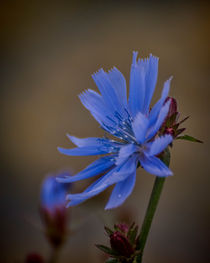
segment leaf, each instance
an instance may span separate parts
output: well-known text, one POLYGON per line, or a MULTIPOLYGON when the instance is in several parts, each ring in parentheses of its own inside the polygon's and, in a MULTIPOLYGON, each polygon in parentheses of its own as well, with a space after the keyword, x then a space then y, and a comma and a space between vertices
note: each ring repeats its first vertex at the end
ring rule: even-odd
POLYGON ((110 248, 103 245, 96 244, 96 247, 105 253, 111 256, 116 257, 114 256, 119 256, 119 254, 110 248))
POLYGON ((203 143, 203 141, 197 139, 191 136, 187 135, 182 135, 184 136, 180 136, 175 139, 180 139, 194 142, 203 143))

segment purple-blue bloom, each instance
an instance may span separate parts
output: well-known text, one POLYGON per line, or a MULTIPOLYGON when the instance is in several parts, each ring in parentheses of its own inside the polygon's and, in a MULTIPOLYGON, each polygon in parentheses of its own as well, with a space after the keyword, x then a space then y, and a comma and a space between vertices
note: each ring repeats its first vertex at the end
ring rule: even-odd
MULTIPOLYGON (((70 183, 65 184, 61 184, 57 181, 55 176, 47 176, 44 180, 42 184, 41 191, 40 210, 40 214, 44 224, 46 236, 50 244, 54 247, 59 247, 65 240, 67 235, 68 229, 67 230, 68 225, 67 223, 68 219, 68 215, 66 207, 66 195, 71 185, 70 183)), ((68 175, 70 173, 63 173, 59 176, 68 175)))
MULTIPOLYGON (((51 175, 52 176, 47 176, 44 180, 42 184, 41 191, 41 207, 48 210, 49 212, 53 214, 57 209, 65 207, 66 203, 66 195, 69 189, 70 184, 61 184, 58 182, 57 181, 55 176, 51 175)), ((67 173, 64 174, 67 175, 67 173)))
POLYGON ((74 206, 98 194, 111 185, 115 184, 114 188, 105 209, 115 208, 123 203, 133 190, 136 178, 136 170, 138 163, 148 172, 160 177, 164 177, 172 175, 171 170, 156 156, 166 149, 173 139, 171 135, 158 136, 158 132, 166 117, 169 110, 170 102, 165 102, 169 92, 171 77, 164 84, 161 97, 151 110, 150 105, 157 81, 158 71, 158 58, 151 55, 145 59, 137 59, 138 52, 133 52, 133 57, 130 74, 130 89, 128 99, 125 79, 121 72, 115 67, 106 73, 102 68, 92 76, 98 88, 100 93, 94 91, 89 89, 85 91, 79 96, 82 103, 90 112, 106 133, 112 135, 108 137, 98 138, 93 137, 81 139, 68 135, 68 138, 78 147, 71 149, 57 148, 60 152, 66 155, 75 156, 102 155, 102 156, 76 175, 63 178, 57 178, 59 182, 67 183, 85 179, 102 174, 104 174, 92 184, 82 193, 66 195, 69 201, 68 206, 74 206))

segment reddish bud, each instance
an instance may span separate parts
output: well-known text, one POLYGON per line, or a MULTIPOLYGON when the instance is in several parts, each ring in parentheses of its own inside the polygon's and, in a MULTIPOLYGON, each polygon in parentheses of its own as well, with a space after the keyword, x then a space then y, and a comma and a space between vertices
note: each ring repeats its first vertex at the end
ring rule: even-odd
POLYGON ((68 220, 67 213, 67 209, 64 207, 57 207, 53 212, 53 213, 46 208, 41 208, 40 211, 41 216, 45 225, 46 232, 46 236, 50 243, 53 247, 57 247, 61 245, 65 240, 67 232, 67 218, 68 220))
POLYGON ((42 184, 41 190, 40 207, 40 214, 44 224, 45 228, 45 232, 48 240, 53 247, 57 247, 61 245, 65 241, 67 234, 67 223, 68 215, 66 205, 66 195, 69 188, 72 184, 62 184, 57 181, 55 176, 47 176, 44 180, 42 184))
POLYGON ((110 237, 110 242, 112 249, 116 251, 122 256, 129 258, 134 252, 134 250, 132 246, 128 240, 123 234, 118 231, 115 231, 110 237))
POLYGON ((177 113, 177 103, 176 99, 171 97, 167 97, 166 101, 165 102, 171 101, 170 102, 169 110, 167 118, 170 118, 173 114, 177 113))
POLYGON ((169 134, 175 138, 185 130, 185 128, 178 129, 180 124, 182 124, 188 117, 179 122, 178 121, 180 114, 177 110, 177 100, 171 97, 167 97, 167 98, 165 101, 165 103, 169 101, 170 101, 170 104, 168 113, 162 126, 159 132, 160 135, 169 134))
POLYGON ((115 225, 115 229, 116 229, 120 230, 123 234, 127 235, 129 228, 127 224, 123 223, 120 223, 115 225))
POLYGON ((175 134, 175 132, 173 128, 171 127, 165 129, 165 134, 170 134, 172 136, 176 135, 175 134))

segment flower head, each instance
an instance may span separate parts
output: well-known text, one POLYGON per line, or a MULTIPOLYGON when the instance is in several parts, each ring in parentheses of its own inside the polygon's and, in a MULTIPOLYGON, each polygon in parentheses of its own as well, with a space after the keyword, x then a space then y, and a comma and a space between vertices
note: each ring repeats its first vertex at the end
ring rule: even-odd
POLYGON ((151 55, 145 59, 137 59, 137 52, 134 52, 131 68, 130 77, 130 87, 129 96, 127 100, 126 80, 120 71, 115 67, 106 73, 102 68, 97 73, 93 74, 93 78, 100 92, 99 93, 89 89, 84 92, 79 96, 82 103, 99 123, 101 127, 111 137, 96 138, 94 137, 81 139, 68 135, 68 138, 78 147, 71 149, 58 148, 61 153, 72 156, 99 155, 104 155, 98 159, 76 175, 64 178, 57 179, 61 182, 72 182, 92 177, 100 174, 104 174, 82 193, 66 195, 69 201, 68 206, 74 206, 98 194, 111 185, 115 184, 113 191, 107 204, 105 209, 110 209, 121 205, 131 193, 134 187, 136 178, 136 168, 139 163, 148 172, 157 176, 164 177, 172 175, 171 171, 157 156, 166 149, 173 139, 169 133, 159 137, 158 133, 168 113, 171 101, 165 102, 169 92, 171 78, 165 82, 161 97, 151 110, 150 105, 155 88, 158 74, 158 58, 151 55))
POLYGON ((68 189, 69 191, 70 184, 62 184, 58 183, 55 176, 47 176, 43 182, 41 189, 41 193, 40 212, 42 218, 46 229, 46 235, 48 239, 52 246, 59 246, 64 240, 66 236, 67 228, 67 217, 66 200, 66 196, 68 189))
POLYGON ((134 259, 138 253, 138 243, 139 239, 138 230, 138 226, 133 223, 133 224, 129 226, 125 224, 118 224, 114 226, 114 230, 109 229, 111 228, 105 227, 105 230, 109 237, 110 241, 111 248, 108 247, 103 245, 96 245, 99 249, 106 253, 111 258, 115 258, 117 263, 118 262, 126 262, 124 263, 134 262, 134 259))

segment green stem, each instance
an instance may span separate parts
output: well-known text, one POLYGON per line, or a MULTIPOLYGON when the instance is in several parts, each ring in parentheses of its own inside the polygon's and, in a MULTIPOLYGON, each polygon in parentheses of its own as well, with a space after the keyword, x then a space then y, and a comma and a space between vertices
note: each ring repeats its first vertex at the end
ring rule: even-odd
POLYGON ((142 262, 142 258, 144 249, 146 242, 150 229, 152 222, 158 203, 162 190, 165 180, 165 178, 157 177, 156 177, 151 195, 149 203, 147 209, 146 213, 142 226, 140 234, 139 239, 138 249, 140 250, 140 254, 138 258, 139 258, 137 262, 142 262))
MULTIPOLYGON (((165 178, 161 177, 156 177, 155 180, 152 191, 147 209, 138 240, 137 249, 140 251, 136 258, 136 262, 141 263, 143 255, 144 249, 147 239, 151 226, 152 222, 160 197, 165 180, 165 178)), ((170 158, 170 153, 168 149, 163 153, 161 160, 168 166, 169 166, 170 158)))

